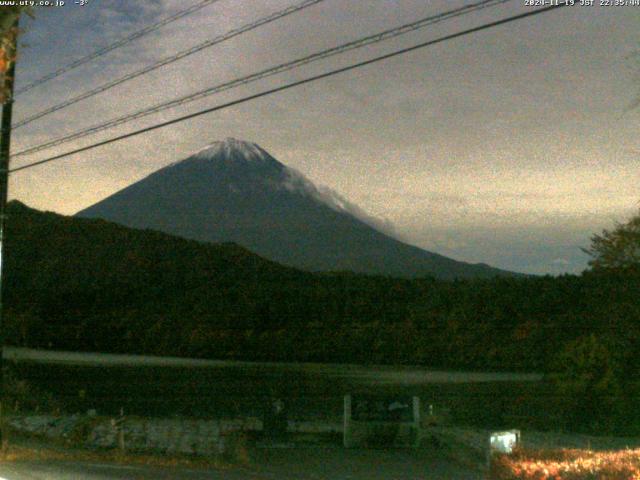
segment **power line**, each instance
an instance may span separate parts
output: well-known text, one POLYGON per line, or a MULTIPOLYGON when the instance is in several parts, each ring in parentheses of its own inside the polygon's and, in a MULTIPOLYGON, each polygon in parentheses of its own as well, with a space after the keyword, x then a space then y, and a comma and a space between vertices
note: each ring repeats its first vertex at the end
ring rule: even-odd
POLYGON ((362 38, 285 63, 199 91, 168 102, 164 102, 145 109, 110 120, 105 122, 21 151, 12 156, 16 157, 26 155, 66 143, 111 128, 181 105, 210 96, 214 94, 263 79, 295 68, 352 50, 383 41, 448 19, 507 2, 512 0, 482 0, 478 2, 435 15, 428 16, 417 21, 362 38))
POLYGON ((544 13, 570 5, 567 3, 561 3, 545 7, 478 26, 399 50, 367 60, 343 67, 267 90, 213 107, 134 131, 50 157, 8 170, 12 173, 30 168, 57 160, 79 153, 155 130, 200 116, 227 108, 302 85, 326 78, 384 60, 473 33, 493 28, 497 26, 544 13))
POLYGON ((14 129, 21 127, 45 116, 65 108, 86 99, 109 90, 130 80, 134 79, 194 54, 208 48, 269 23, 324 1, 325 0, 305 0, 297 5, 291 6, 250 23, 237 28, 192 47, 160 60, 155 63, 136 71, 104 84, 94 89, 74 97, 61 103, 44 110, 36 113, 20 121, 13 125, 14 129))
POLYGON ((16 96, 32 89, 42 84, 60 76, 84 64, 103 56, 116 49, 124 46, 170 23, 174 22, 203 8, 220 0, 202 0, 202 1, 161 20, 117 41, 76 60, 65 66, 38 79, 22 88, 17 90, 16 96))

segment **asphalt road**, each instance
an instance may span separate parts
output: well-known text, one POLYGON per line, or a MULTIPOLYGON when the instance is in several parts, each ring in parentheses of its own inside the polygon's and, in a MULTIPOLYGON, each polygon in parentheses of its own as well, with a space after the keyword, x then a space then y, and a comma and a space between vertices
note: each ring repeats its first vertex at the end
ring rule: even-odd
POLYGON ((29 461, 0 464, 0 479, 6 480, 203 480, 384 480, 478 480, 482 478, 480 474, 463 468, 443 459, 410 451, 388 450, 346 450, 338 448, 303 448, 264 450, 256 453, 249 467, 232 467, 225 469, 211 469, 167 468, 67 461, 29 461))
POLYGON ((201 470, 170 468, 160 468, 141 466, 127 466, 110 464, 61 462, 57 461, 40 462, 19 462, 0 465, 0 479, 5 480, 171 480, 175 479, 196 480, 273 480, 274 477, 259 475, 243 470, 201 470))

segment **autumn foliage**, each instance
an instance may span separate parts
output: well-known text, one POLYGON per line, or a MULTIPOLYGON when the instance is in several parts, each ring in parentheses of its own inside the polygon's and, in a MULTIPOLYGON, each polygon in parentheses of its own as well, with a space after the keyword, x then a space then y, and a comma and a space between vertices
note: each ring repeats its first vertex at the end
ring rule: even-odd
POLYGON ((493 458, 491 466, 489 478, 497 480, 634 480, 640 479, 640 449, 629 449, 614 451, 595 452, 590 450, 571 449, 551 450, 531 450, 521 449, 510 455, 500 455, 493 458))
POLYGON ((4 103, 7 99, 8 92, 6 90, 6 78, 12 63, 16 61, 15 46, 16 40, 19 34, 19 30, 16 26, 16 20, 23 11, 31 15, 31 8, 20 6, 14 6, 10 7, 6 6, 0 8, 0 103, 4 103))

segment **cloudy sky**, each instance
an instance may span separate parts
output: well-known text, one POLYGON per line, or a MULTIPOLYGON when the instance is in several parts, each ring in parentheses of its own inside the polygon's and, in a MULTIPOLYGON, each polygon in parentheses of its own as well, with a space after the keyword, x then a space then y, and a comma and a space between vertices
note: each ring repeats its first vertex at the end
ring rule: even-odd
MULTIPOLYGON (((590 235, 627 218, 640 207, 640 139, 637 133, 640 111, 632 108, 640 90, 639 61, 633 54, 640 48, 640 7, 594 7, 564 8, 447 42, 138 137, 12 175, 9 194, 36 208, 71 214, 214 141, 230 136, 256 142, 285 164, 295 168, 317 184, 329 186, 369 213, 393 223, 399 239, 458 259, 532 273, 580 272, 588 260, 579 247, 588 245, 590 235)), ((221 83, 277 64, 471 2, 467 0, 328 0, 201 52, 14 131, 13 152, 165 100, 221 83)), ((82 8, 70 0, 65 7, 38 9, 34 20, 25 21, 17 75, 17 89, 77 58, 186 7, 188 0, 92 0, 82 8)), ((18 120, 162 58, 298 2, 294 0, 219 0, 212 5, 17 98, 13 117, 18 120)), ((88 138, 27 157, 14 158, 13 167, 290 81, 527 10, 524 0, 515 0, 498 6, 176 108, 88 138)))

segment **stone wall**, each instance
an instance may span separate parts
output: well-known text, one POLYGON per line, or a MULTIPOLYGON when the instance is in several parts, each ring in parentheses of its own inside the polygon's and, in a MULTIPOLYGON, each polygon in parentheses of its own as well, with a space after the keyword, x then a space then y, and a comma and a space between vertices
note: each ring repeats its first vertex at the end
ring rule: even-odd
MULTIPOLYGON (((203 420, 180 418, 152 418, 126 417, 117 421, 113 418, 90 415, 55 416, 51 415, 26 415, 10 417, 8 424, 16 430, 44 437, 65 440, 75 444, 98 448, 119 448, 121 441, 127 451, 208 456, 222 454, 244 433, 259 432, 263 430, 263 421, 256 418, 203 420)), ((343 433, 341 422, 299 421, 288 420, 287 431, 293 435, 300 434, 315 435, 343 433)))
POLYGON ((86 415, 56 416, 48 415, 34 415, 30 416, 16 416, 9 419, 9 425, 16 430, 50 438, 56 438, 90 447, 109 448, 119 447, 121 441, 127 451, 164 453, 173 454, 217 455, 224 452, 230 436, 242 432, 259 431, 263 428, 261 420, 253 418, 241 419, 200 420, 176 418, 164 419, 129 417, 116 422, 111 418, 86 415))

